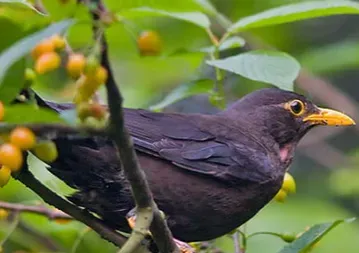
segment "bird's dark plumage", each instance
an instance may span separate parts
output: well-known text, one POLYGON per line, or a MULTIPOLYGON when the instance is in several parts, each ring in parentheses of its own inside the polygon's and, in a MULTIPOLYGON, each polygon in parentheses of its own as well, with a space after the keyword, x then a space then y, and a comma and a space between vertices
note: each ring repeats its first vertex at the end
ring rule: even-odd
MULTIPOLYGON (((295 147, 302 136, 312 127, 321 123, 305 120, 306 117, 319 113, 320 109, 301 95, 277 89, 264 89, 249 94, 224 111, 214 115, 167 113, 156 113, 143 110, 125 109, 125 123, 133 139, 139 160, 148 180, 155 199, 159 207, 166 215, 170 228, 176 238, 185 241, 199 241, 213 239, 231 231, 251 218, 265 205, 271 200, 281 187, 284 174, 293 157, 295 147), (298 113, 298 108, 304 110, 298 113)), ((134 206, 128 183, 122 174, 118 174, 120 164, 113 145, 109 140, 97 137, 72 140, 64 138, 55 139, 59 152, 59 157, 51 166, 50 171, 78 191, 68 199, 75 203, 97 213, 110 225, 128 232, 125 216, 134 206)), ((43 103, 56 110, 64 110, 56 103, 43 103)))

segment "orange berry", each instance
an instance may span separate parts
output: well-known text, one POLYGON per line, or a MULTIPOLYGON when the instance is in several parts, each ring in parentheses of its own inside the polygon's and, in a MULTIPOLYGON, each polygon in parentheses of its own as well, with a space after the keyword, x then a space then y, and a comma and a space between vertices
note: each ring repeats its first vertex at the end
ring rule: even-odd
POLYGON ((157 55, 161 52, 162 48, 162 41, 159 35, 156 31, 145 31, 140 34, 140 35, 137 40, 137 44, 141 54, 144 55, 157 55))
POLYGON ((36 137, 34 133, 28 128, 24 127, 18 127, 11 131, 10 136, 10 143, 11 143, 23 150, 27 150, 32 148, 35 146, 36 142, 36 137))
POLYGON ((34 60, 35 60, 41 56, 42 55, 46 53, 52 52, 55 50, 55 46, 53 42, 49 39, 46 39, 41 42, 34 47, 31 53, 34 60))
POLYGON ((86 60, 84 56, 84 55, 76 53, 70 55, 67 63, 66 68, 68 73, 72 78, 76 78, 80 77, 80 76, 84 70, 86 64, 86 60))
POLYGON ((85 103, 81 103, 77 108, 78 116, 83 122, 86 118, 91 117, 93 117, 98 120, 100 120, 104 118, 106 114, 106 108, 103 106, 97 103, 90 104, 86 102, 85 103))
POLYGON ((23 163, 23 158, 21 150, 16 146, 10 143, 6 143, 0 146, 0 164, 10 168, 12 172, 14 172, 18 171, 21 167, 23 163))
POLYGON ((53 70, 59 67, 61 62, 61 59, 59 55, 55 52, 47 52, 49 53, 42 54, 37 60, 35 64, 35 71, 40 74, 44 74, 45 73, 53 70))
POLYGON ((50 40, 53 44, 55 49, 59 49, 61 50, 65 48, 66 44, 65 39, 59 35, 57 34, 53 35, 50 39, 50 40))
POLYGON ((5 109, 3 104, 0 100, 0 122, 4 117, 5 113, 5 109))
POLYGON ((10 178, 11 174, 11 169, 6 166, 1 166, 0 171, 0 187, 1 187, 5 186, 8 182, 10 178))

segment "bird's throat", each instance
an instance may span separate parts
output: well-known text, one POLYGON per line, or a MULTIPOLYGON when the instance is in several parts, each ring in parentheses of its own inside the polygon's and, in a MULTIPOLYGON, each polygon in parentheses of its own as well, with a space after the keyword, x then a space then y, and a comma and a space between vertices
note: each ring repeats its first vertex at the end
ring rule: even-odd
POLYGON ((285 163, 289 163, 292 160, 293 156, 293 151, 294 145, 292 144, 287 144, 283 146, 282 146, 279 151, 279 154, 281 162, 285 163))

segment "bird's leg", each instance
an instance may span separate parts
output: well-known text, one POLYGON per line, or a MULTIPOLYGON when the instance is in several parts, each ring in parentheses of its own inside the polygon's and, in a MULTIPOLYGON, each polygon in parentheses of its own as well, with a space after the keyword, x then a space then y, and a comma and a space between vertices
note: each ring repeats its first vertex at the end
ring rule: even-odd
MULTIPOLYGON (((192 247, 187 243, 181 241, 174 238, 174 241, 181 253, 194 253, 196 252, 193 247, 192 247)), ((136 213, 135 209, 133 209, 129 211, 126 216, 127 221, 131 229, 132 229, 135 227, 136 219, 136 213)), ((151 232, 149 231, 147 231, 148 235, 151 236, 151 232)))

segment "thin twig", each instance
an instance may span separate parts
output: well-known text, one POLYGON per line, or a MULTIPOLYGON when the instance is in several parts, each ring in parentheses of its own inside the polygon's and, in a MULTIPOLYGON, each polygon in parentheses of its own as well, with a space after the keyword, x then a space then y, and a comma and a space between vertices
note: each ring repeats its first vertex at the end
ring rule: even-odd
POLYGON ((54 252, 58 252, 63 250, 63 248, 61 248, 59 244, 47 236, 38 231, 33 227, 25 223, 24 221, 20 220, 18 224, 17 229, 21 230, 24 233, 28 236, 31 237, 31 240, 36 241, 40 244, 48 249, 49 251, 54 252))
MULTIPOLYGON (((101 65, 107 69, 108 73, 108 78, 106 83, 107 99, 109 105, 110 117, 109 130, 111 139, 114 141, 119 151, 118 153, 123 166, 122 169, 131 186, 132 194, 136 204, 137 217, 135 227, 128 241, 129 248, 121 252, 129 252, 135 248, 139 241, 143 239, 145 235, 144 228, 146 231, 149 227, 156 244, 160 251, 164 253, 179 252, 177 247, 173 240, 171 232, 161 215, 153 199, 152 194, 144 173, 139 164, 133 145, 131 137, 124 125, 123 98, 115 81, 108 57, 108 48, 104 36, 102 42, 101 65)), ((101 1, 97 1, 99 11, 105 11, 101 1)), ((93 13, 94 19, 98 19, 98 15, 93 13)))
POLYGON ((47 207, 43 205, 27 205, 16 203, 11 203, 0 201, 0 208, 14 211, 32 213, 41 215, 45 216, 51 220, 56 219, 73 219, 72 217, 65 213, 57 209, 52 209, 47 207))

